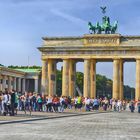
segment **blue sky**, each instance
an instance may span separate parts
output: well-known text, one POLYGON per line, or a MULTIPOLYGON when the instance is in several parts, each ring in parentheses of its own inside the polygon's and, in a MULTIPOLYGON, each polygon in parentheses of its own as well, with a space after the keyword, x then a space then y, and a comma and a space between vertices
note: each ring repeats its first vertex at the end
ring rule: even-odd
MULTIPOLYGON (((111 21, 119 20, 119 26, 118 33, 125 35, 140 35, 140 0, 0 0, 0 49, 1 53, 0 58, 0 63, 6 65, 28 65, 28 55, 30 59, 30 65, 41 65, 40 56, 40 52, 36 48, 41 46, 42 42, 41 37, 46 36, 81 36, 88 32, 87 22, 90 21, 94 23, 101 20, 102 15, 101 11, 99 7, 105 5, 108 7, 107 11, 107 15, 111 17, 111 21)), ((125 63, 125 83, 134 86, 135 84, 135 63, 125 63), (130 75, 129 73, 131 70, 134 74, 130 75)), ((106 75, 112 79, 112 63, 97 63, 97 73, 101 73, 106 75)), ((78 69, 81 69, 82 65, 78 64, 78 69)))

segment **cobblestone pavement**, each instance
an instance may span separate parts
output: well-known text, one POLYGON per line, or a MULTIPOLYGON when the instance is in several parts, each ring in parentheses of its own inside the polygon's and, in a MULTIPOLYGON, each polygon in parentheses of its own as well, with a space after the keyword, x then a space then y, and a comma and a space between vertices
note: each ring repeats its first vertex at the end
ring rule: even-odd
POLYGON ((136 113, 124 112, 119 113, 113 112, 109 113, 102 113, 83 116, 80 116, 65 118, 45 120, 30 122, 19 123, 2 125, 0 127, 0 140, 10 139, 11 140, 22 140, 26 139, 31 140, 45 140, 43 139, 50 140, 140 140, 140 114, 136 113))
MULTIPOLYGON (((88 114, 92 113, 96 113, 96 111, 91 112, 85 112, 84 108, 82 111, 78 110, 75 111, 74 109, 66 109, 65 112, 61 113, 57 113, 51 112, 53 113, 47 112, 32 112, 30 116, 30 114, 28 111, 26 114, 22 111, 18 111, 18 115, 12 116, 6 116, 0 115, 0 124, 3 122, 11 121, 26 120, 40 118, 50 118, 54 117, 67 116, 82 114, 86 114, 88 113, 88 114)), ((98 111, 101 112, 105 112, 102 110, 98 111)))

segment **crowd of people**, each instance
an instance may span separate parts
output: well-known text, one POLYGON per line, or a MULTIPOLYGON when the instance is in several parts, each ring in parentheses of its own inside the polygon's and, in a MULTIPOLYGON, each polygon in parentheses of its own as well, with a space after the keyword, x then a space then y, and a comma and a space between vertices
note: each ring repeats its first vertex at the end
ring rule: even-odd
POLYGON ((42 112, 64 112, 65 109, 72 109, 72 107, 75 111, 77 110, 81 111, 83 109, 86 111, 91 111, 95 110, 97 111, 100 109, 105 110, 103 111, 110 110, 111 110, 115 112, 121 112, 121 111, 130 109, 131 112, 134 112, 134 110, 138 110, 138 113, 140 113, 140 100, 136 102, 131 100, 132 101, 128 101, 122 100, 124 101, 119 100, 103 98, 98 98, 100 99, 95 98, 93 99, 88 97, 84 97, 78 96, 73 98, 64 96, 58 97, 57 95, 53 96, 49 96, 45 95, 43 96, 40 94, 38 94, 30 92, 25 92, 25 93, 21 95, 19 94, 14 90, 9 91, 6 89, 5 88, 5 92, 0 92, 0 114, 3 115, 8 115, 6 114, 13 116, 18 113, 16 112, 19 111, 24 111, 26 115, 26 111, 33 112, 39 111, 42 112))

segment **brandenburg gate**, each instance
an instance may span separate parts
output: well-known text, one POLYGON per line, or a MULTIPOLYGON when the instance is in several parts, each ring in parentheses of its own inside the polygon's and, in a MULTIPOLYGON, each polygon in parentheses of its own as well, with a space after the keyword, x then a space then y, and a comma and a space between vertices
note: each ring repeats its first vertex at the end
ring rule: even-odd
MULTIPOLYGON (((117 27, 118 21, 115 21, 113 25, 111 25, 109 16, 102 16, 102 25, 100 25, 98 21, 95 26, 90 22, 88 23, 90 34, 86 34, 80 37, 43 37, 43 47, 38 48, 42 54, 42 94, 52 95, 56 95, 56 66, 57 62, 61 61, 63 62, 62 77, 62 96, 69 96, 73 97, 75 92, 76 74, 76 63, 80 61, 84 62, 84 75, 83 96, 86 97, 96 98, 96 63, 99 61, 109 61, 113 62, 113 90, 112 97, 116 99, 123 99, 123 66, 125 61, 132 61, 136 62, 136 81, 135 96, 135 100, 138 100, 140 97, 140 36, 123 36, 119 34, 116 34, 117 27)), ((103 15, 105 14, 106 7, 101 7, 103 15)))
POLYGON ((56 95, 56 63, 63 60, 62 79, 62 95, 67 96, 73 96, 75 88, 76 63, 80 61, 84 61, 84 74, 83 97, 96 97, 96 63, 99 61, 113 61, 113 90, 112 97, 116 99, 123 99, 123 65, 125 61, 136 61, 136 83, 135 98, 137 101, 140 97, 140 36, 123 36, 119 34, 86 34, 81 37, 43 37, 43 47, 38 48, 42 54, 42 93, 49 95, 56 95))

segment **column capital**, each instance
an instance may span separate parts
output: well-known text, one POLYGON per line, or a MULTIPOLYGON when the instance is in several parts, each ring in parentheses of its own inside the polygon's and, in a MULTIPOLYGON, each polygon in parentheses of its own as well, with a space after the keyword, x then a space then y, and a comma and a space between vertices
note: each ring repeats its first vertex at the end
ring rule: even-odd
POLYGON ((117 57, 113 58, 113 60, 121 60, 121 58, 115 58, 117 57))
POLYGON ((43 59, 45 58, 40 59, 43 61, 48 61, 48 58, 43 59))
MULTIPOLYGON (((40 78, 37 76, 33 78, 35 79, 33 80, 38 80, 40 78)), ((22 78, 25 79, 27 78, 22 78)))
POLYGON ((140 60, 140 58, 136 58, 135 60, 138 61, 136 60, 140 60))
POLYGON ((91 62, 97 63, 96 59, 91 59, 91 62))

